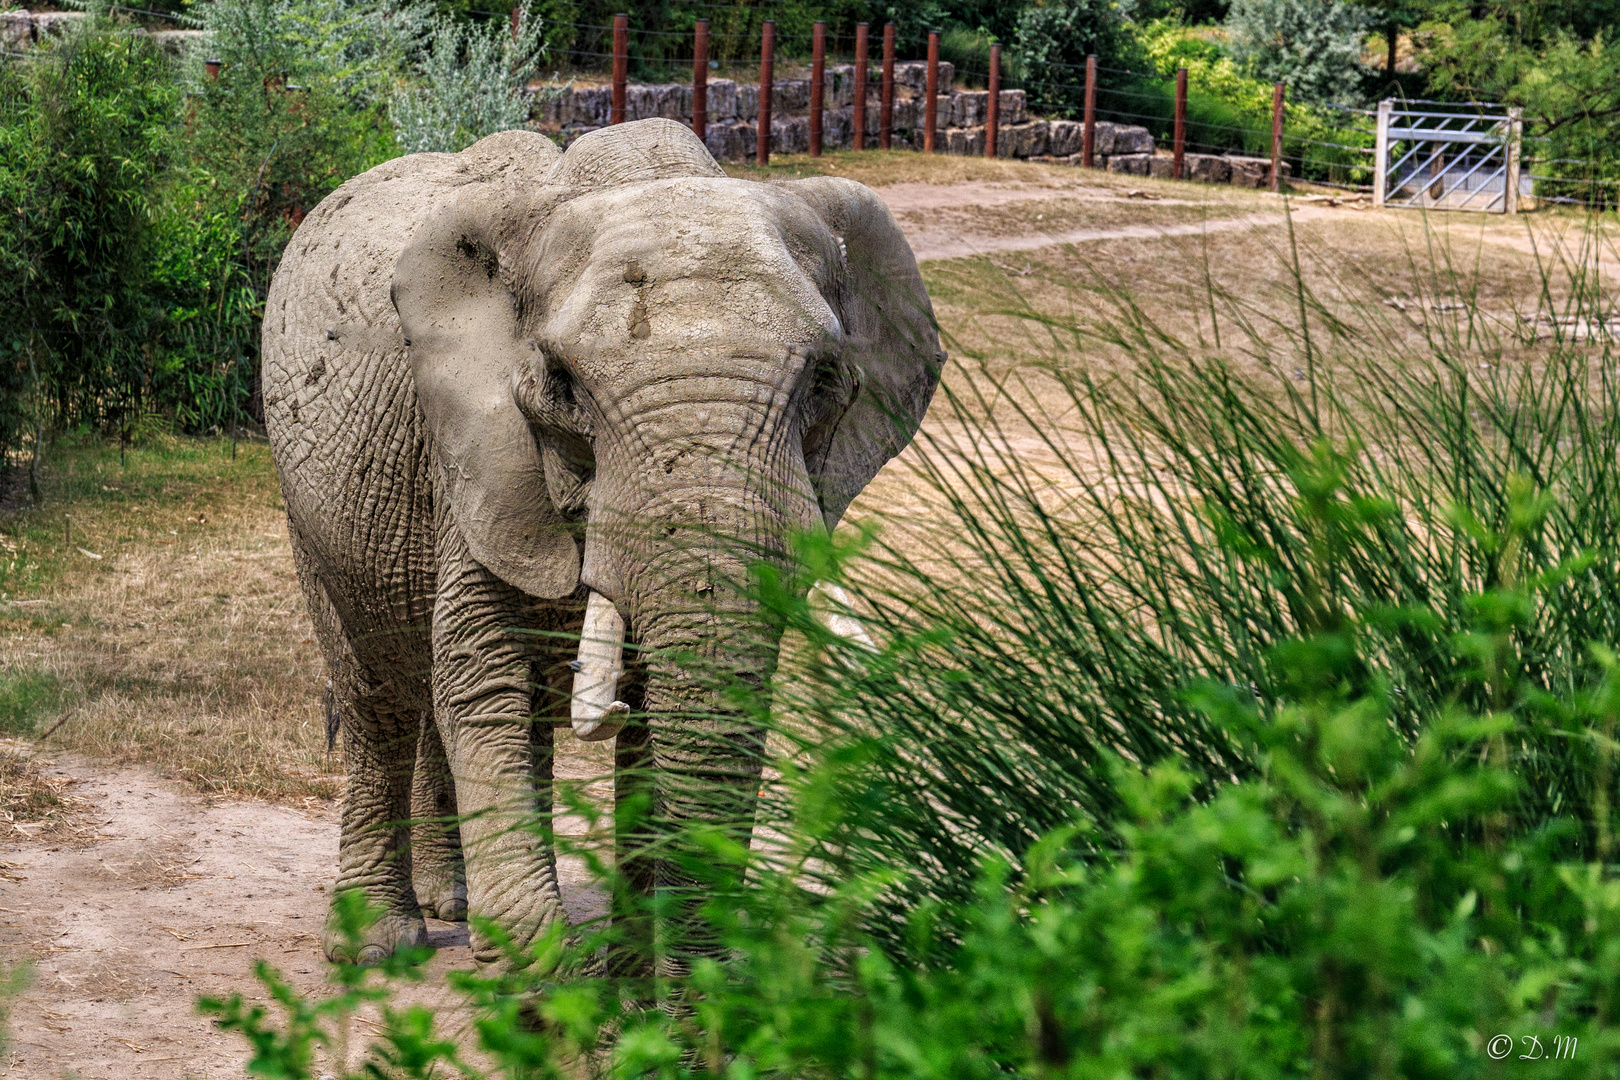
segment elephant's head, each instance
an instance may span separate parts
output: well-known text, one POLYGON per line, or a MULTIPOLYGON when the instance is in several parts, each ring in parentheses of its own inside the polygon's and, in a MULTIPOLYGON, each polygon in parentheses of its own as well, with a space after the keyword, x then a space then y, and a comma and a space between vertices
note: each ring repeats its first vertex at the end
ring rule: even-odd
MULTIPOLYGON (((631 636, 649 651, 693 651, 724 659, 746 601, 726 585, 745 579, 748 553, 780 554, 793 530, 835 525, 853 498, 911 437, 936 387, 942 357, 931 308, 910 248, 882 203, 863 185, 826 177, 772 185, 727 178, 695 135, 670 120, 650 120, 586 134, 563 155, 536 139, 534 153, 557 156, 541 183, 470 185, 422 228, 395 267, 394 297, 452 511, 474 557, 508 582, 540 598, 566 597, 582 582, 591 593, 586 638, 631 636), (575 545, 583 521, 583 559, 575 545)), ((695 706, 681 671, 653 666, 644 693, 650 712, 695 706)), ((616 664, 618 646, 581 654, 587 670, 616 664)))

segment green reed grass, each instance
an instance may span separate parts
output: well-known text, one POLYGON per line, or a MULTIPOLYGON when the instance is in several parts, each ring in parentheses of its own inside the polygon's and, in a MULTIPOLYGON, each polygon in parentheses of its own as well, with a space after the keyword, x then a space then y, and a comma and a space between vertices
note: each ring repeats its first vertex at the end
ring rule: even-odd
POLYGON ((1114 754, 1145 766, 1172 759, 1197 778, 1202 798, 1261 767, 1188 697, 1188 686, 1213 682, 1267 712, 1282 700, 1281 673, 1266 660, 1282 642, 1336 627, 1354 612, 1380 612, 1363 647, 1364 680, 1390 686, 1390 722, 1411 742, 1451 707, 1515 720, 1502 749, 1523 784, 1505 829, 1528 835, 1557 820, 1562 854, 1607 858, 1607 813, 1615 798, 1608 737, 1560 702, 1603 677, 1592 647, 1620 642, 1620 393, 1594 229, 1572 251, 1542 259, 1538 292, 1518 305, 1482 302, 1483 270, 1432 232, 1408 253, 1417 294, 1392 306, 1372 281, 1316 268, 1288 238, 1289 294, 1266 306, 1207 275, 1199 329, 1189 337, 1152 318, 1128 291, 1103 280, 1073 282, 1063 311, 1044 310, 1008 278, 982 308, 1018 318, 1042 360, 1007 372, 998 354, 965 351, 912 455, 912 481, 933 513, 930 527, 890 525, 855 558, 826 546, 814 557, 839 569, 868 628, 888 648, 876 659, 851 649, 784 680, 777 708, 813 740, 883 733, 860 782, 880 777, 881 803, 853 810, 833 863, 913 870, 895 890, 893 912, 968 904, 976 866, 990 853, 1015 861, 1049 830, 1084 820, 1083 846, 1102 853, 1117 845, 1122 795, 1102 762, 1114 754), (1527 612, 1505 598, 1545 584, 1527 612), (1529 514, 1537 525, 1501 542, 1529 514))

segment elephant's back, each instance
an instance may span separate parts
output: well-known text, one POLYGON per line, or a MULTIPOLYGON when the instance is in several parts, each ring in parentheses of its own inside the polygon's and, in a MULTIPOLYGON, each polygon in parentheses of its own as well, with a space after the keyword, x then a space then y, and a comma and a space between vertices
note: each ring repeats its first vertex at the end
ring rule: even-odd
POLYGON ((431 609, 432 569, 431 473, 423 419, 415 394, 403 333, 390 296, 394 266, 420 224, 464 185, 541 173, 555 160, 534 142, 543 136, 511 131, 485 140, 460 154, 418 154, 389 161, 344 183, 309 214, 288 245, 267 296, 262 343, 265 420, 291 524, 298 532, 316 574, 353 638, 407 626, 425 626, 431 609))

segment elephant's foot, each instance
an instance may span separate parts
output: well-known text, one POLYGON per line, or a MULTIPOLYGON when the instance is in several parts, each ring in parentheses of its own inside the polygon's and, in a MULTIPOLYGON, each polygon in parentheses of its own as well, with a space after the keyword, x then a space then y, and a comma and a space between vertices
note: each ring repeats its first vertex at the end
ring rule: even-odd
POLYGON ((421 900, 421 910, 424 917, 451 922, 464 922, 467 917, 467 891, 464 882, 447 880, 442 882, 418 884, 417 893, 421 900))
POLYGON ((358 942, 351 941, 329 923, 323 931, 322 939, 323 951, 328 961, 372 965, 379 964, 402 948, 425 947, 428 943, 425 922, 419 914, 405 914, 395 911, 389 911, 374 922, 361 934, 358 942))

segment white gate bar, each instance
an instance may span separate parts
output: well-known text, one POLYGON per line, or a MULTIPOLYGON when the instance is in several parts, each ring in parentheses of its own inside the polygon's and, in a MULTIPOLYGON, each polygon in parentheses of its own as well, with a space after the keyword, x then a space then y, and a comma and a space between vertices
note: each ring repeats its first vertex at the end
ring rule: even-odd
POLYGON ((1392 99, 1385 98, 1379 102, 1377 111, 1375 153, 1375 171, 1373 189, 1373 203, 1375 207, 1382 207, 1385 202, 1390 119, 1394 103, 1392 99))

